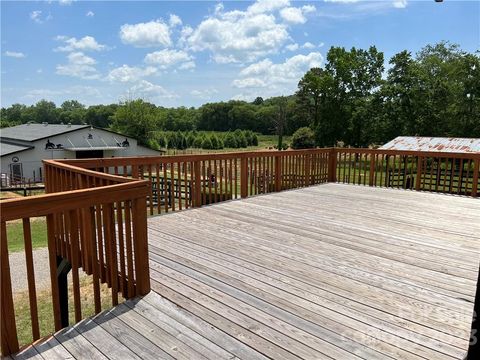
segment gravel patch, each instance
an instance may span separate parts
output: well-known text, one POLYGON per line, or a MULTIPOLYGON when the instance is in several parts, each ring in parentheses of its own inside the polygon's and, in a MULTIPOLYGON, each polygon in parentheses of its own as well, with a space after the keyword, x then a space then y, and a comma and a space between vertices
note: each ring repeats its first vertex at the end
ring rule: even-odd
MULTIPOLYGON (((25 254, 22 250, 9 255, 11 279, 12 283, 12 292, 18 292, 28 290, 28 285, 26 273, 27 273, 26 266, 25 254)), ((48 288, 50 285, 50 276, 49 265, 48 248, 41 248, 33 251, 33 255, 35 278, 35 282, 37 291, 43 288, 48 288)))

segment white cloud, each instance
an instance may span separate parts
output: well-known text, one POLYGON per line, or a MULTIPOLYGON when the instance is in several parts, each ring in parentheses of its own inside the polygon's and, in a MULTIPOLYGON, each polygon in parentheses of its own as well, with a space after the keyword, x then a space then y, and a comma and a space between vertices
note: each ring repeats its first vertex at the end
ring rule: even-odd
POLYGON ((90 12, 89 10, 86 14, 87 17, 94 17, 95 13, 94 12, 90 10, 90 12))
POLYGON ((290 1, 288 0, 258 0, 257 2, 248 7, 247 12, 254 14, 270 12, 286 7, 290 5, 290 1))
POLYGON ((232 85, 237 88, 243 89, 245 92, 237 96, 237 98, 253 98, 259 94, 258 88, 262 88, 261 93, 265 96, 273 96, 292 93, 297 86, 298 82, 305 72, 314 67, 320 67, 323 61, 322 55, 318 52, 313 52, 306 55, 299 54, 287 59, 282 63, 275 64, 269 58, 250 65, 243 69, 239 74, 239 78, 234 80, 232 85))
POLYGON ((210 51, 212 59, 218 63, 242 63, 255 61, 270 54, 278 53, 291 39, 288 30, 288 24, 297 24, 306 22, 305 14, 315 10, 314 5, 307 5, 298 8, 290 6, 290 0, 258 0, 244 11, 234 10, 225 12, 222 4, 216 4, 214 13, 206 18, 194 29, 186 28, 179 41, 179 46, 185 46, 194 51, 210 51))
POLYGON ((89 86, 73 86, 71 87, 62 87, 61 90, 44 89, 32 89, 26 92, 23 98, 31 100, 51 99, 57 101, 59 97, 71 97, 73 96, 78 99, 83 103, 87 102, 85 97, 94 98, 100 99, 102 96, 101 92, 95 87, 89 86), (82 98, 86 100, 82 100, 82 98))
POLYGON ((38 24, 42 24, 47 21, 51 20, 53 18, 51 14, 50 13, 47 15, 43 17, 42 16, 42 11, 40 10, 33 10, 29 15, 30 19, 36 23, 38 24))
POLYGON ((96 41, 94 37, 90 36, 86 36, 80 39, 76 39, 75 37, 70 38, 63 36, 57 36, 56 39, 57 40, 65 42, 65 46, 56 47, 55 51, 63 51, 67 52, 74 51, 99 51, 107 49, 107 46, 100 44, 96 41))
POLYGON ((178 25, 182 25, 182 21, 180 17, 174 14, 170 14, 169 20, 169 24, 171 28, 178 26, 178 25))
POLYGON ((195 62, 193 61, 189 61, 180 65, 179 68, 181 70, 191 70, 195 68, 196 66, 195 62))
POLYGON ((59 4, 62 5, 70 5, 75 1, 73 0, 59 0, 59 4))
POLYGON ((294 24, 304 24, 307 20, 303 14, 302 10, 299 8, 292 7, 288 7, 280 10, 280 15, 286 22, 294 24))
POLYGON ((286 48, 286 49, 290 51, 296 51, 299 47, 300 46, 296 43, 292 43, 294 44, 290 44, 284 47, 286 48))
POLYGON ((81 52, 71 52, 67 57, 68 63, 64 65, 57 65, 56 70, 56 74, 66 76, 77 77, 83 79, 97 79, 100 77, 95 67, 96 61, 92 58, 88 56, 81 52))
POLYGON ((136 67, 131 67, 125 64, 120 67, 114 69, 110 71, 106 79, 110 81, 121 82, 134 82, 138 81, 144 77, 146 77, 154 74, 158 71, 153 67, 149 66, 144 68, 136 67))
POLYGON ((19 58, 24 58, 26 57, 24 53, 20 52, 9 51, 5 51, 4 55, 8 57, 19 58))
POLYGON ((173 92, 168 91, 160 85, 157 85, 145 80, 141 80, 136 84, 129 89, 129 93, 135 97, 143 98, 154 102, 163 99, 172 99, 179 97, 173 92))
POLYGON ((152 53, 147 54, 144 59, 144 62, 151 65, 154 65, 162 69, 166 69, 180 63, 184 64, 192 62, 193 57, 186 52, 182 50, 177 50, 163 49, 165 50, 156 51, 152 53))
POLYGON ((407 5, 407 0, 395 0, 393 4, 394 7, 399 8, 405 8, 407 5))
POLYGON ((125 24, 120 27, 120 37, 123 43, 132 45, 136 47, 147 47, 162 46, 167 47, 171 45, 170 30, 167 24, 160 20, 144 23, 132 24, 125 24))
POLYGON ((302 46, 302 48, 308 49, 312 49, 315 48, 315 45, 309 42, 305 42, 302 46))
POLYGON ((210 17, 200 23, 188 38, 188 44, 192 50, 197 51, 210 50, 212 53, 212 58, 218 63, 241 62, 245 61, 250 62, 268 54, 277 52, 289 38, 289 35, 285 25, 276 23, 274 15, 259 13, 261 14, 248 15, 244 12, 237 11, 223 14, 218 17, 210 17))
POLYGON ((193 90, 189 93, 193 96, 204 100, 211 99, 213 95, 214 95, 218 94, 218 90, 214 88, 206 88, 208 89, 197 90, 193 90))

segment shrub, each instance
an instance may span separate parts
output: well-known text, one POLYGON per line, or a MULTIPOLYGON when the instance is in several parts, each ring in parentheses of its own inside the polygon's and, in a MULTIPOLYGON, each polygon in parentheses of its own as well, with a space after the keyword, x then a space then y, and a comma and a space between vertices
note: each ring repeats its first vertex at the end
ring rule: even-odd
POLYGON ((212 145, 212 149, 218 149, 219 147, 219 140, 217 136, 214 133, 210 135, 210 140, 212 145))
POLYGON ((201 144, 201 148, 204 149, 213 149, 213 145, 210 137, 204 137, 201 144))
POLYGON ((235 132, 234 132, 238 148, 244 148, 248 146, 247 140, 245 136, 243 131, 239 130, 235 130, 235 132))
POLYGON ((159 147, 164 148, 165 148, 167 144, 166 139, 164 134, 163 133, 159 135, 157 140, 159 147))
POLYGON ((193 132, 189 132, 186 138, 187 147, 194 147, 194 144, 196 137, 193 132))
POLYGON ((225 135, 224 140, 224 146, 227 148, 237 148, 238 146, 236 138, 231 132, 229 132, 225 135))
POLYGON ((315 135, 313 131, 309 128, 307 127, 303 127, 301 128, 300 128, 296 131, 295 132, 292 137, 292 145, 291 145, 293 149, 301 149, 314 148, 315 146, 315 135))
POLYGON ((196 136, 193 143, 193 147, 196 148, 202 148, 202 144, 204 139, 204 137, 200 135, 196 136))
POLYGON ((254 133, 252 133, 252 138, 251 145, 254 146, 258 146, 258 136, 254 133))

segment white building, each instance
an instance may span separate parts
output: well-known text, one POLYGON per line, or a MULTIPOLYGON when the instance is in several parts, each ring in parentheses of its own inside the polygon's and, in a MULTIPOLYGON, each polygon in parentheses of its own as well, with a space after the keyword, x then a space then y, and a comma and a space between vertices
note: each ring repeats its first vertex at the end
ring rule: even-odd
POLYGON ((42 159, 62 159, 89 158, 161 155, 161 153, 138 144, 136 139, 121 134, 87 125, 61 125, 32 123, 0 129, 0 157, 2 181, 7 179, 14 182, 23 181, 40 181, 43 177, 42 159))

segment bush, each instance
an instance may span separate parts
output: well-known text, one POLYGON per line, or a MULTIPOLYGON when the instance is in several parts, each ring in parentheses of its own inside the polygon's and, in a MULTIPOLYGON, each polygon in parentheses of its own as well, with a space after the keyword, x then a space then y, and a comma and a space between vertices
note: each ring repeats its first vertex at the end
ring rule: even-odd
POLYGON ((197 136, 196 136, 193 142, 193 147, 196 148, 202 148, 202 144, 204 139, 204 136, 199 135, 197 136))
POLYGON ((196 137, 194 133, 193 132, 189 132, 186 138, 187 147, 194 147, 194 145, 196 137))
POLYGON ((227 148, 237 148, 238 146, 236 138, 231 132, 229 132, 225 135, 224 140, 224 146, 227 148))
POLYGON ((166 139, 164 134, 160 134, 158 137, 157 141, 160 148, 165 148, 167 144, 166 139))
POLYGON ((292 145, 291 145, 293 149, 303 149, 314 148, 315 146, 315 135, 313 131, 309 128, 307 127, 303 127, 301 128, 300 128, 296 131, 295 132, 292 137, 292 145))
POLYGON ((252 134, 252 138, 251 145, 254 146, 258 146, 258 136, 254 133, 252 134))
POLYGON ((204 149, 213 149, 213 145, 210 137, 204 137, 201 144, 201 148, 204 149))
POLYGON ((248 146, 248 143, 243 131, 239 130, 235 130, 235 132, 234 132, 238 148, 244 148, 248 146))
POLYGON ((218 149, 219 147, 219 140, 217 136, 214 133, 210 135, 210 140, 212 145, 212 149, 218 149))

